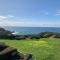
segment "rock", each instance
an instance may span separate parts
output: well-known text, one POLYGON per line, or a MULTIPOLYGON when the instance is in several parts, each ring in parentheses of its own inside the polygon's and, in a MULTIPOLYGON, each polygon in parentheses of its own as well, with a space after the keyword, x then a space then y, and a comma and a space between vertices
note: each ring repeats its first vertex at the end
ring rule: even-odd
POLYGON ((20 53, 18 53, 18 54, 20 58, 19 60, 24 60, 24 54, 20 53))
POLYGON ((5 29, 0 27, 0 31, 5 31, 5 29))
POLYGON ((1 42, 0 45, 0 51, 1 51, 8 47, 6 44, 1 42))
POLYGON ((26 56, 25 54, 24 60, 32 60, 32 54, 27 54, 26 56))
POLYGON ((13 48, 10 47, 6 48, 0 52, 1 59, 5 60, 3 59, 7 60, 5 59, 9 60, 7 59, 12 60, 13 58, 17 58, 16 57, 17 50, 13 48))
POLYGON ((17 51, 18 50, 12 47, 10 47, 3 43, 1 43, 0 46, 0 60, 32 60, 32 54, 29 54, 25 55, 17 51))

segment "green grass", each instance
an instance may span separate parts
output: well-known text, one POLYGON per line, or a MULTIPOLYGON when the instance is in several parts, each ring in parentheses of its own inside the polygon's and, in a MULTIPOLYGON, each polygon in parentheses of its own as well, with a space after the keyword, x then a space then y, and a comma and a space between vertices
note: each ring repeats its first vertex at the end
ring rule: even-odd
POLYGON ((49 38, 43 38, 45 39, 33 40, 28 40, 30 39, 24 40, 0 40, 0 42, 5 42, 6 44, 11 46, 12 47, 17 48, 19 52, 26 53, 31 53, 33 56, 33 60, 60 60, 60 40, 59 39, 49 38))

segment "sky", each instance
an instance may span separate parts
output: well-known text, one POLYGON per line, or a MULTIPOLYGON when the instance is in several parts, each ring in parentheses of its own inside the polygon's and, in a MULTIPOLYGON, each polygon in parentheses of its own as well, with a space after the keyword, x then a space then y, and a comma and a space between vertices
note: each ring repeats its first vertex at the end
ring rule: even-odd
POLYGON ((60 0, 0 0, 0 26, 14 26, 29 27, 60 27, 60 0))

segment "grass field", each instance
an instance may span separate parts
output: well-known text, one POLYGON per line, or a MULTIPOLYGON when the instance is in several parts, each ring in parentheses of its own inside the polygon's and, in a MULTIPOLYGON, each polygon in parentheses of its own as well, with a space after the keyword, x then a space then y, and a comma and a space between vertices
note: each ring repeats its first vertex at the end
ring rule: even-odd
POLYGON ((31 53, 33 56, 33 60, 60 60, 60 40, 59 39, 49 38, 43 38, 45 39, 33 40, 28 40, 30 39, 24 40, 0 40, 0 42, 5 42, 6 44, 11 46, 12 47, 17 48, 19 52, 26 53, 31 53))

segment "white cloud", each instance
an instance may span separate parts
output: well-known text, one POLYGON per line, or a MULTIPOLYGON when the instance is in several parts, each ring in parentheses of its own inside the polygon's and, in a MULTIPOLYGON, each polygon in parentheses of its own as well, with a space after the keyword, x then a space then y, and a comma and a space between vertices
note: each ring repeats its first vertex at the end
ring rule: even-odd
POLYGON ((57 22, 56 21, 53 25, 53 22, 49 21, 50 22, 46 21, 38 21, 26 20, 21 21, 23 20, 16 21, 18 20, 15 21, 11 20, 13 21, 9 20, 3 21, 3 19, 0 23, 0 26, 18 26, 31 27, 60 27, 60 24, 57 22))
POLYGON ((13 18, 15 16, 11 15, 8 15, 8 17, 13 18))
POLYGON ((4 16, 0 16, 0 20, 4 20, 8 18, 9 17, 4 16))
POLYGON ((57 10, 55 15, 60 15, 60 10, 57 10))
POLYGON ((0 16, 0 21, 3 20, 9 20, 10 18, 14 18, 14 16, 12 15, 7 15, 5 16, 0 16))
MULTIPOLYGON (((25 26, 30 27, 28 26, 33 27, 59 27, 60 26, 60 22, 56 21, 53 22, 49 20, 50 21, 44 20, 46 21, 42 20, 34 20, 26 19, 13 20, 14 19, 10 20, 11 17, 5 16, 0 16, 0 26, 25 26)), ((13 18, 15 19, 15 17, 13 18)))

